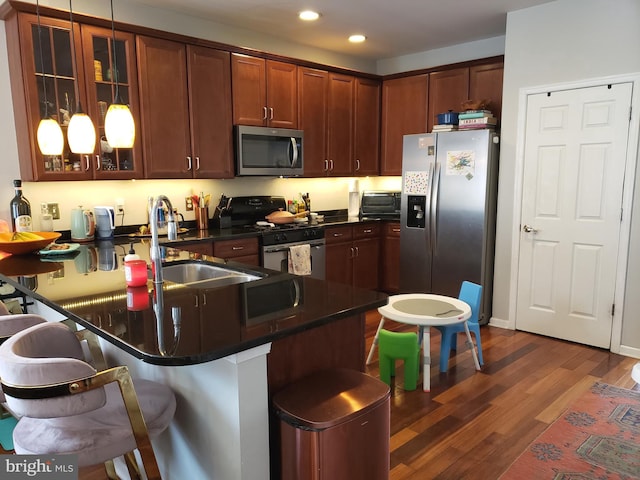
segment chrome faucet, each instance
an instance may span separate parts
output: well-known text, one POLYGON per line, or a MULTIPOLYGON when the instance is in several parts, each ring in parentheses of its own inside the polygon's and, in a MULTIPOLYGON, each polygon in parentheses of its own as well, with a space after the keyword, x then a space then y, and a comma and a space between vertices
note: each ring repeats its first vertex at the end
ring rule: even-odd
POLYGON ((160 195, 150 204, 149 211, 149 218, 152 240, 150 250, 150 255, 154 273, 154 284, 158 285, 163 283, 162 265, 162 259, 158 237, 158 210, 164 203, 168 210, 167 231, 168 240, 177 240, 177 230, 173 208, 169 199, 165 195, 160 195))

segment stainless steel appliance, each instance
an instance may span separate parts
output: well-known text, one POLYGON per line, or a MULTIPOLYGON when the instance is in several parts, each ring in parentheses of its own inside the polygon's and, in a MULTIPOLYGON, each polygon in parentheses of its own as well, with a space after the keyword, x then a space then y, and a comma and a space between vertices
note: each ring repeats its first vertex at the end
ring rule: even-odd
POLYGON ((325 279, 325 251, 324 228, 306 223, 269 224, 264 217, 275 211, 286 209, 286 202, 284 197, 273 196, 227 197, 225 210, 232 228, 240 228, 244 231, 252 230, 259 232, 261 247, 261 266, 274 270, 288 272, 288 256, 289 248, 294 245, 310 244, 311 278, 325 279))
POLYGON ((400 288, 402 292, 435 293, 457 297, 462 280, 468 280, 483 286, 483 295, 479 319, 481 323, 486 323, 491 315, 498 163, 498 136, 490 129, 470 131, 406 135, 403 142, 400 254, 400 288))
POLYGON ((401 192, 393 191, 364 191, 362 195, 360 210, 360 218, 366 218, 400 219, 401 210, 401 192))
POLYGON ((303 132, 299 130, 248 126, 235 126, 236 168, 236 175, 241 176, 255 175, 264 176, 298 176, 303 175, 303 132))
POLYGON ((285 272, 288 272, 288 258, 289 248, 294 245, 309 244, 310 248, 311 273, 310 277, 320 279, 325 279, 325 247, 324 230, 319 227, 310 227, 306 228, 289 229, 285 232, 280 229, 276 231, 264 232, 262 238, 263 242, 262 255, 263 260, 262 266, 269 269, 285 272))

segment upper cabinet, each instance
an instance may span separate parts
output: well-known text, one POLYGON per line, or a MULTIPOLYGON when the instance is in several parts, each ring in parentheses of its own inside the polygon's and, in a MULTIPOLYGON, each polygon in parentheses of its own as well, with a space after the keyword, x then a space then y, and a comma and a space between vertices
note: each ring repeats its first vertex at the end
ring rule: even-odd
POLYGON ((233 105, 233 123, 242 125, 265 126, 296 129, 298 125, 297 110, 297 66, 293 64, 263 59, 240 54, 232 54, 233 105))
POLYGON ((458 69, 446 70, 429 74, 429 87, 428 106, 427 127, 426 131, 430 132, 436 122, 436 118, 437 114, 450 111, 457 112, 461 111, 461 103, 469 99, 469 68, 460 68, 458 69))
MULTIPOLYGON (((84 27, 74 23, 72 36, 70 22, 42 17, 39 28, 37 16, 24 13, 14 13, 5 23, 6 27, 13 100, 22 180, 36 181, 101 179, 106 178, 136 178, 142 175, 139 149, 123 149, 114 151, 103 138, 104 115, 113 98, 115 83, 110 75, 113 62, 113 44, 110 30, 84 27), (84 111, 89 114, 96 128, 96 147, 93 155, 77 155, 70 152, 66 140, 67 126, 70 118, 76 110, 79 99, 84 111), (56 119, 62 127, 65 143, 63 154, 59 156, 43 156, 38 149, 36 134, 39 121, 46 116, 56 119), (75 36, 75 45, 71 42, 75 36)), ((116 48, 118 52, 118 81, 123 100, 129 104, 135 117, 138 110, 134 47, 131 36, 116 32, 116 48), (135 83, 128 83, 132 77, 135 83)))
POLYGON ((437 114, 450 111, 458 112, 462 110, 462 103, 467 100, 486 100, 491 101, 487 108, 491 110, 496 117, 500 117, 502 102, 502 92, 503 62, 494 62, 496 63, 485 64, 431 73, 429 81, 429 101, 428 132, 436 122, 437 114))
POLYGON ((126 179, 143 177, 140 126, 140 116, 134 34, 115 32, 115 45, 111 30, 83 25, 82 32, 83 53, 87 101, 84 105, 96 128, 97 143, 94 158, 94 179, 126 179), (128 105, 136 122, 136 141, 132 149, 112 149, 105 136, 104 121, 106 112, 116 95, 116 89, 121 102, 128 105))
POLYGON ((382 100, 381 145, 381 162, 380 171, 381 175, 402 175, 402 161, 403 135, 427 132, 427 109, 429 82, 428 74, 422 74, 413 76, 387 80, 383 82, 382 100))
POLYGON ((379 171, 380 147, 380 117, 381 95, 381 81, 361 78, 356 78, 355 85, 354 154, 354 175, 377 175, 379 171))
POLYGON ((231 89, 230 64, 229 53, 212 49, 152 37, 138 36, 137 41, 143 142, 146 178, 224 178, 233 176, 231 89))
POLYGON ((298 82, 299 128, 304 131, 304 148, 305 176, 311 177, 324 176, 343 176, 374 175, 378 174, 379 149, 380 81, 372 80, 305 67, 298 67, 298 82))

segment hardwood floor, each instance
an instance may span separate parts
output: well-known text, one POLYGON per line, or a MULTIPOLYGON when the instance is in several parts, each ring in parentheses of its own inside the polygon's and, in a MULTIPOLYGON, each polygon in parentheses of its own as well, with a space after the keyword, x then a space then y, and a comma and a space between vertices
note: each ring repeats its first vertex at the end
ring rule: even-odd
MULTIPOLYGON (((630 389, 634 384, 630 377, 632 366, 639 360, 613 354, 603 350, 531 334, 484 326, 481 330, 483 353, 485 365, 480 373, 475 371, 470 352, 460 337, 458 344, 458 355, 450 357, 448 373, 438 373, 440 337, 434 328, 431 333, 431 392, 425 394, 419 385, 417 390, 408 393, 402 389, 402 367, 398 368, 397 384, 392 385, 390 454, 391 464, 390 480, 496 479, 535 438, 577 397, 598 380, 630 389)), ((371 312, 366 318, 367 353, 379 322, 378 312, 371 312)), ((80 470, 80 480, 102 480, 107 477, 100 466, 80 470)), ((411 330, 409 326, 387 321, 384 328, 400 331, 411 330)), ((371 375, 378 377, 377 353, 366 371, 371 375)))
MULTIPOLYGON (((630 389, 635 384, 630 377, 632 366, 639 360, 613 354, 608 351, 526 333, 483 326, 481 331, 484 366, 481 372, 475 372, 470 352, 459 336, 457 356, 450 357, 448 373, 438 372, 440 337, 436 329, 432 329, 431 348, 431 392, 425 394, 419 385, 416 391, 404 392, 401 371, 392 386, 390 451, 391 465, 390 480, 497 479, 527 446, 577 397, 598 380, 630 389)), ((371 343, 379 321, 378 313, 367 315, 367 349, 371 343)), ((407 326, 387 321, 384 328, 399 331, 410 330, 407 326)), ((378 376, 377 355, 367 369, 369 375, 378 376)))

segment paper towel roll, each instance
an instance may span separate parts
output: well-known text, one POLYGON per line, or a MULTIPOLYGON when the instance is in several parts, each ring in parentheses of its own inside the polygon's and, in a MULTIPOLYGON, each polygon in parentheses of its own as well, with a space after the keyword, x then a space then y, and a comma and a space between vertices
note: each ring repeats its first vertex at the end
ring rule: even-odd
POLYGON ((351 179, 349 183, 349 192, 359 192, 359 180, 357 179, 351 179))

